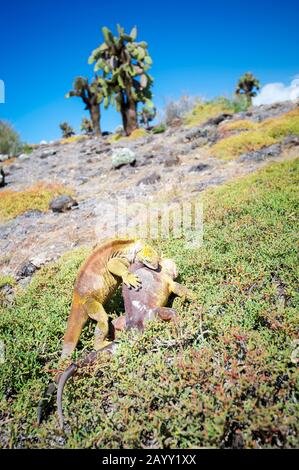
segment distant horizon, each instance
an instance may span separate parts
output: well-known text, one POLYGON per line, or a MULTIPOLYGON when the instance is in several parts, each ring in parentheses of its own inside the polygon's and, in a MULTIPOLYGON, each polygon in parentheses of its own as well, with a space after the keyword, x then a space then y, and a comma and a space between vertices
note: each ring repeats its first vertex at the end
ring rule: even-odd
MULTIPOLYGON (((218 0, 208 5, 202 1, 186 0, 183 5, 174 4, 167 0, 163 2, 152 1, 150 10, 142 11, 140 3, 133 0, 128 9, 118 0, 107 10, 105 2, 87 1, 83 9, 78 1, 45 1, 41 4, 34 0, 27 2, 16 1, 12 6, 6 4, 1 7, 2 25, 0 33, 1 42, 4 47, 1 56, 0 79, 5 83, 5 103, 0 103, 0 119, 9 121, 19 133, 22 140, 31 143, 55 140, 61 136, 59 123, 66 120, 78 133, 82 116, 89 116, 79 98, 64 99, 65 94, 71 89, 74 78, 79 75, 92 77, 94 68, 87 63, 90 52, 103 41, 101 26, 108 26, 116 35, 116 23, 122 24, 128 32, 135 24, 138 29, 138 40, 147 40, 153 63, 150 73, 154 78, 153 101, 160 111, 168 100, 177 99, 182 95, 199 96, 209 99, 218 96, 232 97, 238 78, 245 72, 250 71, 260 80, 261 86, 269 85, 262 92, 264 101, 274 99, 281 100, 299 96, 299 70, 298 55, 299 33, 297 26, 298 7, 295 1, 275 2, 253 0, 250 4, 250 12, 244 10, 240 1, 232 0, 225 5, 218 0)), ((120 115, 111 107, 107 112, 102 109, 102 130, 113 131, 121 122, 120 115)))

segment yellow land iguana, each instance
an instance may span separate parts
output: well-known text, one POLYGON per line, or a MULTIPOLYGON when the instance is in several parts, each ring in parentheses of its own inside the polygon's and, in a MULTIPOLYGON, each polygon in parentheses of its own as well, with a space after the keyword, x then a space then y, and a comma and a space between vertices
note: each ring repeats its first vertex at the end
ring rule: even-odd
MULTIPOLYGON (((166 321, 175 320, 176 316, 176 311, 172 308, 166 307, 170 294, 174 294, 184 298, 193 299, 193 294, 184 286, 174 281, 178 274, 176 266, 174 261, 170 259, 161 259, 159 269, 155 270, 149 269, 141 263, 134 263, 128 270, 142 281, 142 286, 138 291, 130 289, 124 282, 122 289, 125 309, 125 315, 117 318, 113 323, 116 331, 134 328, 142 332, 146 326, 146 322, 155 318, 159 318, 166 321)), ((91 364, 95 362, 99 354, 106 352, 113 354, 117 347, 117 341, 114 341, 107 346, 99 351, 92 352, 77 364, 71 364, 62 374, 59 380, 57 392, 57 406, 60 426, 63 430, 62 395, 65 384, 68 378, 72 376, 78 368, 91 364)))
MULTIPOLYGON (((109 300, 121 282, 129 288, 139 289, 141 285, 139 277, 128 270, 129 266, 135 262, 139 262, 153 270, 158 269, 160 257, 153 248, 138 239, 115 239, 108 241, 96 248, 83 264, 80 269, 77 276, 74 289, 72 305, 68 320, 63 342, 63 348, 59 365, 60 369, 65 367, 67 360, 76 347, 80 334, 88 318, 96 320, 97 324, 95 330, 94 349, 99 350, 110 343, 106 340, 108 332, 108 316, 103 305, 109 300)), ((50 383, 38 405, 38 424, 41 423, 44 410, 56 389, 55 381, 57 383, 61 374, 59 371, 54 378, 54 382, 50 383)))
POLYGON ((64 337, 61 359, 63 360, 69 357, 75 349, 81 333, 82 329, 88 318, 97 321, 95 332, 94 349, 99 350, 109 343, 105 340, 108 333, 108 316, 104 308, 105 303, 109 300, 122 281, 127 287, 138 289, 141 285, 138 276, 128 271, 129 266, 134 262, 138 261, 149 268, 154 270, 158 268, 159 257, 154 249, 140 240, 120 239, 115 239, 107 242, 97 248, 84 263, 80 269, 75 283, 72 306, 70 312, 64 337))

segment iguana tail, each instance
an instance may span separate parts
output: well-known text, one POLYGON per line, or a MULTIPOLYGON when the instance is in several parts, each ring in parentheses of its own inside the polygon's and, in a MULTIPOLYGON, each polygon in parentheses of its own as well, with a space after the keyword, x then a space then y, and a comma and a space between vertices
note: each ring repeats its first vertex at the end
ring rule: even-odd
POLYGON ((64 388, 66 383, 68 379, 74 375, 78 368, 81 368, 93 364, 96 360, 99 354, 106 352, 112 354, 114 353, 117 347, 117 341, 114 341, 102 349, 98 351, 93 351, 86 356, 83 360, 78 363, 72 363, 61 375, 59 379, 57 391, 57 408, 59 421, 61 430, 63 430, 64 426, 63 412, 62 407, 62 397, 64 388))
POLYGON ((63 430, 64 426, 64 422, 62 406, 62 396, 65 384, 68 379, 72 376, 73 376, 78 367, 78 365, 74 363, 72 363, 62 374, 59 380, 57 392, 57 407, 59 422, 61 430, 63 430))

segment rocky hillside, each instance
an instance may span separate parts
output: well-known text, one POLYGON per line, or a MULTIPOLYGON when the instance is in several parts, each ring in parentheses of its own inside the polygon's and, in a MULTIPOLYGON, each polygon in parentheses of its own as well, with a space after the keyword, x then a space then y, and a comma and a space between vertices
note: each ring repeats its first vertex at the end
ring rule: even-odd
POLYGON ((22 283, 26 283, 34 271, 43 265, 58 258, 65 252, 80 246, 94 246, 100 238, 112 235, 115 227, 105 203, 119 197, 126 198, 130 203, 148 201, 164 201, 169 205, 180 200, 196 196, 209 187, 219 185, 257 170, 270 161, 292 158, 299 154, 299 136, 292 129, 293 121, 289 123, 290 129, 284 129, 279 138, 268 138, 266 132, 268 124, 277 127, 282 117, 295 113, 298 128, 297 103, 285 102, 278 104, 253 108, 246 112, 231 114, 225 113, 212 118, 199 126, 189 127, 177 121, 163 133, 154 135, 150 133, 135 138, 124 138, 117 140, 110 136, 99 138, 71 139, 38 146, 31 154, 3 162, 6 185, 0 191, 0 269, 3 275, 12 275, 22 283), (120 148, 131 149, 134 161, 116 168, 112 166, 112 155, 120 148), (262 125, 261 133, 266 142, 254 141, 262 125), (245 139, 252 134, 254 140, 248 144, 245 139), (225 151, 223 144, 228 145, 228 157, 225 151))
MULTIPOLYGON (((298 237, 299 111, 296 103, 283 103, 273 106, 262 106, 240 114, 218 113, 205 122, 189 127, 178 122, 163 133, 155 135, 138 129, 129 139, 109 135, 100 139, 73 139, 40 146, 30 154, 3 163, 6 185, 0 191, 1 242, 0 313, 0 448, 109 448, 183 449, 215 447, 234 448, 298 448, 298 375, 299 353, 298 328, 298 237), (123 228, 120 220, 113 219, 108 203, 115 202, 117 196, 127 199, 131 207, 136 202, 163 202, 166 211, 180 201, 201 199, 204 207, 204 245, 191 247, 171 232, 168 238, 153 241, 159 252, 176 260, 180 275, 179 281, 193 291, 194 299, 189 303, 177 298, 172 303, 178 314, 178 323, 152 321, 140 337, 127 330, 121 334, 116 356, 99 356, 97 363, 69 381, 64 393, 65 432, 59 431, 54 401, 49 404, 48 415, 39 427, 36 423, 38 403, 58 367, 63 337, 72 298, 73 287, 79 267, 100 238, 123 228)), ((83 358, 93 347, 94 322, 89 320, 84 328, 72 359, 83 358)), ((125 310, 119 290, 107 307, 110 321, 125 310)), ((133 214, 130 222, 133 226, 139 222, 133 214)))

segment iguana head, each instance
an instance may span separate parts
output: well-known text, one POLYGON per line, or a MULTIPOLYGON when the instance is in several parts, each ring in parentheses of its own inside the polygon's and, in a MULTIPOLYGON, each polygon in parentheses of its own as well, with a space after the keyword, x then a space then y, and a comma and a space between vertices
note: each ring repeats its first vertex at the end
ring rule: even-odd
POLYGON ((162 258, 160 261, 160 265, 162 269, 162 271, 169 275, 172 279, 176 279, 178 276, 178 270, 174 260, 173 260, 169 258, 162 258))
POLYGON ((158 269, 160 258, 160 257, 156 251, 150 246, 141 242, 137 245, 135 260, 135 261, 140 262, 151 269, 155 270, 158 269))

